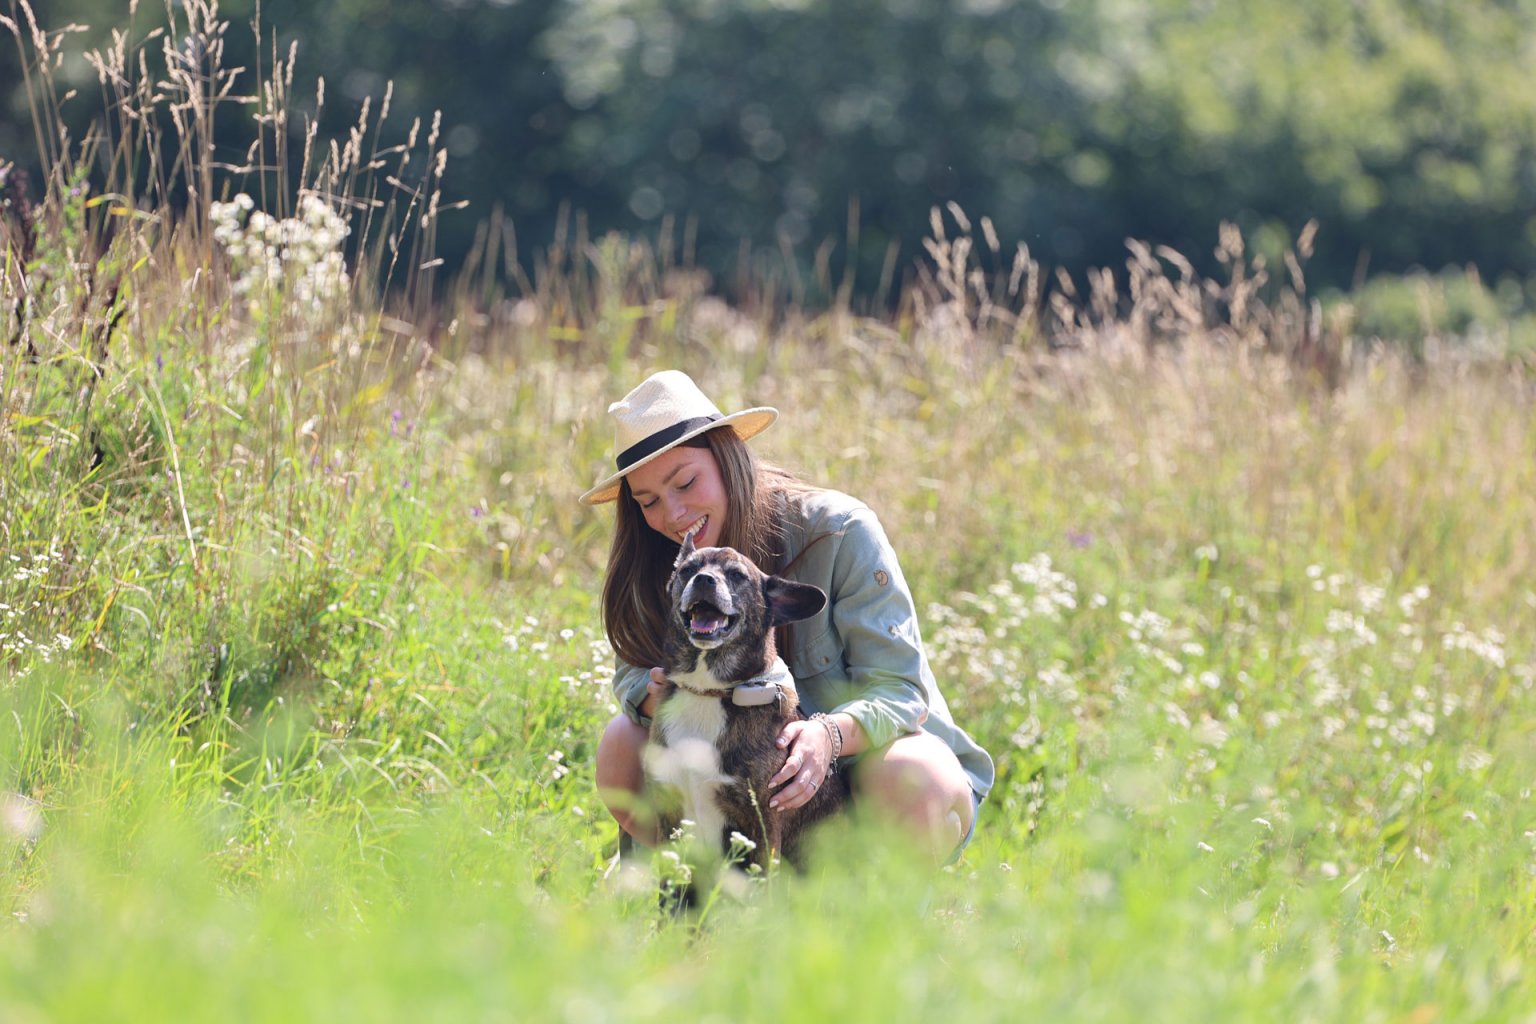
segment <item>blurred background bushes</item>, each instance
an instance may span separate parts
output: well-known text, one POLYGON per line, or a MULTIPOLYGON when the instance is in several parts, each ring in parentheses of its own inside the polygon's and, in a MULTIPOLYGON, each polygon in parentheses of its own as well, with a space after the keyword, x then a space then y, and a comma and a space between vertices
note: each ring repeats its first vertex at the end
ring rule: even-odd
MULTIPOLYGON (((1174 247, 1209 271, 1219 221, 1236 220, 1254 248, 1276 261, 1308 218, 1321 222, 1308 285, 1355 292, 1378 275, 1473 283, 1455 302, 1519 312, 1536 302, 1536 0, 1292 0, 1027 0, 437 0, 431 2, 263 0, 260 50, 249 27, 257 0, 224 0, 230 63, 265 68, 299 40, 298 106, 315 100, 304 79, 326 78, 323 133, 344 138, 368 95, 377 103, 390 81, 396 142, 413 119, 442 111, 440 146, 448 149, 447 199, 469 202, 441 220, 437 247, 452 265, 463 259, 495 208, 505 211, 524 262, 579 212, 589 234, 663 235, 730 291, 743 251, 788 253, 806 269, 824 246, 820 284, 808 274, 798 298, 814 303, 845 282, 864 297, 887 292, 891 268, 904 273, 920 252, 931 206, 951 202, 994 221, 1005 250, 1022 240, 1040 260, 1072 270, 1122 262, 1128 236, 1174 247)), ((37 164, 18 51, 8 42, 0 70, 0 157, 37 164)), ((72 55, 129 23, 122 0, 35 0, 44 29, 88 25, 72 55)), ((78 140, 101 108, 94 69, 72 56, 57 72, 62 87, 79 89, 63 110, 78 140)), ((237 165, 253 129, 233 118, 222 136, 225 159, 237 165)), ((1371 292, 1382 323, 1415 323, 1398 299, 1371 292)), ((134 39, 166 20, 165 10, 146 1, 132 19, 134 39)))

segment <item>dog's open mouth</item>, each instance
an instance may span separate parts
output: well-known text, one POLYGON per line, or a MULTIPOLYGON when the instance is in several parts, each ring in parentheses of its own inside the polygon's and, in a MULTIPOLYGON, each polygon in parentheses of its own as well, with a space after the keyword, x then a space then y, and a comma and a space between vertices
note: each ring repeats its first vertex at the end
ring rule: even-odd
POLYGON ((685 611, 684 616, 691 639, 708 641, 719 640, 729 633, 739 616, 729 614, 707 601, 700 601, 685 611))

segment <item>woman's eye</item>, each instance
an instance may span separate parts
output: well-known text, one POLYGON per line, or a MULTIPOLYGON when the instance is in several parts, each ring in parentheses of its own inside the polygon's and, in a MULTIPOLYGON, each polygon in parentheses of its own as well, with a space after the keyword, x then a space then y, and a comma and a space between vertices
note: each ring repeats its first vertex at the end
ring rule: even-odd
POLYGON ((654 507, 657 503, 657 499, 650 499, 652 500, 639 502, 639 507, 643 510, 648 510, 654 507))
POLYGON ((688 490, 696 481, 698 477, 694 477, 679 486, 678 490, 683 491, 688 490))

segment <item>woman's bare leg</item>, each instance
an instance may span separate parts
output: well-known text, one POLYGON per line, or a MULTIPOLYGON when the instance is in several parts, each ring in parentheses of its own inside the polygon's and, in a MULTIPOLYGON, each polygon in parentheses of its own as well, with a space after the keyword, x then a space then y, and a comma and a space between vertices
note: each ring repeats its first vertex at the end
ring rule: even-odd
POLYGON ((645 787, 642 754, 649 732, 622 714, 611 719, 600 740, 595 760, 595 775, 599 796, 622 829, 637 841, 647 846, 656 846, 659 838, 654 816, 648 812, 643 796, 645 787))
POLYGON ((925 731, 901 736, 886 747, 862 755, 853 770, 854 796, 859 805, 875 808, 876 812, 902 829, 931 852, 939 863, 947 861, 971 829, 975 810, 970 782, 952 751, 941 740, 925 731))

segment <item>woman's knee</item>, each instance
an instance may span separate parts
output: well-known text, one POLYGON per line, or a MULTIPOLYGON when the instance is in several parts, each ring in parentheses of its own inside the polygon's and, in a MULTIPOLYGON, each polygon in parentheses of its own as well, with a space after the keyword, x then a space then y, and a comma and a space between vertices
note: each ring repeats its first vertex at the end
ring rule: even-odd
POLYGON ((648 737, 648 731, 620 713, 610 721, 600 738, 595 758, 594 773, 599 789, 621 789, 638 793, 643 786, 642 751, 648 737))
POLYGON ((624 831, 647 845, 654 844, 654 823, 646 812, 641 796, 644 790, 643 748, 648 738, 647 731, 621 713, 610 721, 599 741, 594 764, 594 774, 599 796, 613 817, 624 831))
POLYGON ((975 810, 969 781, 953 752, 937 737, 921 732, 901 737, 885 748, 865 754, 858 763, 854 776, 856 795, 916 827, 926 830, 958 831, 957 840, 970 830, 975 810))

